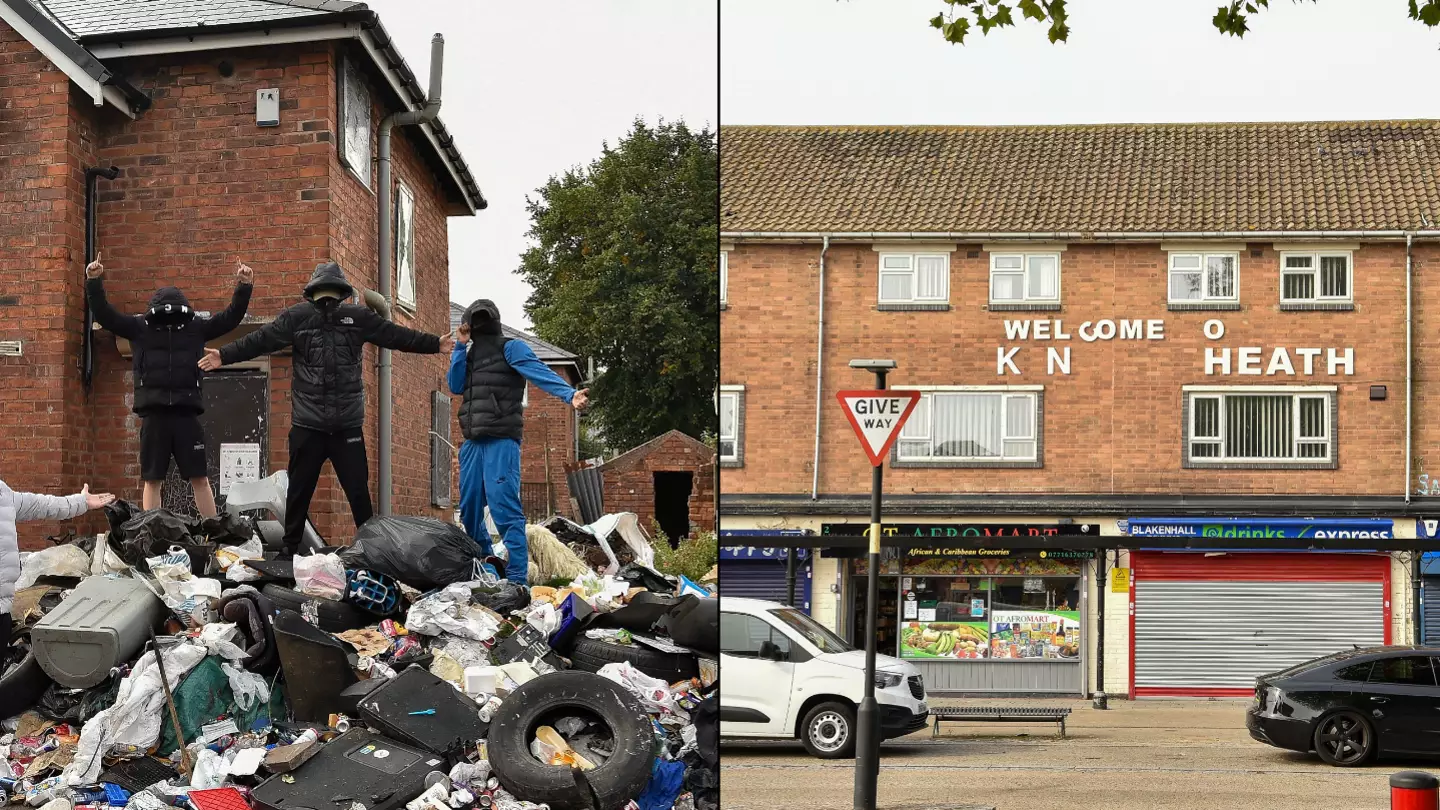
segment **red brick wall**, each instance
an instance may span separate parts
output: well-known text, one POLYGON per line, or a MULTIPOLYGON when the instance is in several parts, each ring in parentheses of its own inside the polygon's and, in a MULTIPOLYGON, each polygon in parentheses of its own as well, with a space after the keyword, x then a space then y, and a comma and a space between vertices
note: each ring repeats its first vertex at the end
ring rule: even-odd
POLYGON ((711 531, 715 525, 715 455, 709 447, 681 435, 671 434, 644 452, 618 458, 602 467, 604 507, 607 513, 634 512, 647 532, 653 533, 655 516, 654 472, 693 472, 689 512, 692 531, 711 531))
MULTIPOLYGON (((1365 244, 1354 255, 1354 312, 1281 312, 1278 305, 1279 257, 1272 244, 1251 244, 1240 255, 1241 312, 1169 312, 1166 300, 1167 255, 1158 244, 1072 245, 1062 255, 1062 312, 988 313, 989 254, 970 244, 951 254, 950 312, 878 312, 876 306, 878 253, 869 245, 833 244, 827 256, 826 321, 820 492, 864 493, 871 478, 852 431, 832 398, 838 389, 871 387, 874 377, 846 367, 852 357, 885 357, 899 361, 891 385, 1034 384, 1044 385, 1044 469, 896 469, 886 474, 887 492, 1249 493, 1401 495, 1407 487, 1404 476, 1404 244, 1365 244), (1181 389, 1183 385, 1338 384, 1338 470, 1182 470, 1181 389), (1266 362, 1275 346, 1309 347, 1354 347, 1355 375, 1297 377, 1206 376, 1203 359, 1206 346, 1238 348, 1258 345, 1266 362), (1005 319, 1061 318, 1072 336, 1083 321, 1143 318, 1165 320, 1165 338, 1158 341, 1006 341, 1005 319), (1072 347, 1071 375, 1046 375, 1046 346, 1072 347), (1019 346, 1020 376, 996 376, 996 347, 1019 346), (1206 340, 1201 325, 1212 317, 1225 323, 1225 337, 1206 340), (1370 385, 1388 385, 1388 400, 1369 401, 1370 385)), ((740 245, 729 255, 729 309, 722 313, 722 384, 745 384, 744 468, 723 471, 726 493, 808 493, 811 481, 811 432, 814 422, 817 258, 819 245, 740 245)), ((1440 456, 1429 450, 1440 437, 1440 400, 1426 392, 1430 363, 1440 359, 1434 303, 1440 301, 1440 282, 1432 277, 1440 262, 1440 250, 1433 242, 1415 245, 1416 376, 1415 442, 1417 465, 1440 474, 1440 456)))

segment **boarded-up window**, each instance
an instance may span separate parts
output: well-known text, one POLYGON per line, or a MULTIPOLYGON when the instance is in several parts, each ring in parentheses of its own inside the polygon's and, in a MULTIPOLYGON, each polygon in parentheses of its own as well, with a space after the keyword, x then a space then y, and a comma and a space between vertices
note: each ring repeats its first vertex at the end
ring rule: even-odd
POLYGON ((451 483, 452 461, 450 446, 446 438, 449 434, 451 398, 441 391, 434 391, 432 395, 431 460, 431 471, 430 476, 433 506, 449 508, 451 504, 451 483))

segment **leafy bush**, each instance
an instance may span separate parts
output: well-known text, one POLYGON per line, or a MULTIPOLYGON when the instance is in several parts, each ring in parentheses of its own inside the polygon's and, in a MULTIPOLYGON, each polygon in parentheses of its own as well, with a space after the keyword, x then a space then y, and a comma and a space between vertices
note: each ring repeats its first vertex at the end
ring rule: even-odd
POLYGON ((657 529, 652 532, 656 569, 662 573, 685 576, 698 584, 718 562, 718 535, 713 532, 701 533, 694 537, 681 540, 677 548, 672 549, 669 539, 657 529))

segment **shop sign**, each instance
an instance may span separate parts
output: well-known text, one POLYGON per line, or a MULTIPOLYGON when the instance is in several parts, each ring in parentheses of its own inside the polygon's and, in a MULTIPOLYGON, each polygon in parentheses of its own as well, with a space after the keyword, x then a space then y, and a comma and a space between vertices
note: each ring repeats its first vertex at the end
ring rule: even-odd
POLYGON ((1424 539, 1435 539, 1440 538, 1440 520, 1430 519, 1416 519, 1416 537, 1424 539))
POLYGON ((1191 538, 1307 539, 1393 539, 1393 521, 1376 519, 1245 519, 1238 518, 1220 519, 1195 518, 1133 518, 1117 522, 1122 534, 1135 537, 1191 538))
MULTIPOLYGON (((1043 537, 1066 536, 1100 536, 1100 527, 1095 524, 884 524, 882 528, 881 537, 927 539, 975 537, 1043 537)), ((868 524, 852 523, 837 524, 822 524, 821 535, 862 536, 868 532, 868 524)))
POLYGON ((1128 594, 1130 586, 1130 569, 1126 568, 1115 568, 1110 571, 1111 577, 1111 589, 1112 593, 1123 594, 1128 594))
MULTIPOLYGON (((787 560, 790 549, 746 546, 719 546, 719 560, 787 560)), ((809 549, 797 549, 797 560, 806 560, 809 554, 809 549)))

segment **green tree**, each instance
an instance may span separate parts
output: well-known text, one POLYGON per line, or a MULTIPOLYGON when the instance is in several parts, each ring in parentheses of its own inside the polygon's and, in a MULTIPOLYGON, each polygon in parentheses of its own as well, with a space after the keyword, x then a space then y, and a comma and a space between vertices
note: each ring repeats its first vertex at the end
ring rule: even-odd
MULTIPOLYGON (((1070 33, 1068 3, 1064 0, 1013 0, 1009 3, 998 0, 941 0, 949 7, 930 20, 931 26, 940 30, 943 37, 951 43, 962 44, 970 31, 977 28, 985 35, 997 28, 1013 26, 1017 15, 1048 26, 1048 35, 1051 42, 1067 41, 1070 33)), ((1242 38, 1248 30, 1249 17, 1269 8, 1270 0, 1232 0, 1219 7, 1211 22, 1219 32, 1242 38)), ((1432 28, 1440 23, 1440 0, 1409 0, 1408 11, 1410 17, 1432 28)))
POLYGON ((595 361, 603 370, 591 389, 591 413, 608 446, 627 449, 674 428, 697 438, 716 429, 715 393, 718 383, 718 153, 715 133, 707 129, 693 131, 682 122, 661 122, 653 127, 638 119, 629 133, 589 165, 552 178, 528 203, 535 245, 523 255, 519 273, 535 289, 525 308, 539 336, 595 361))

